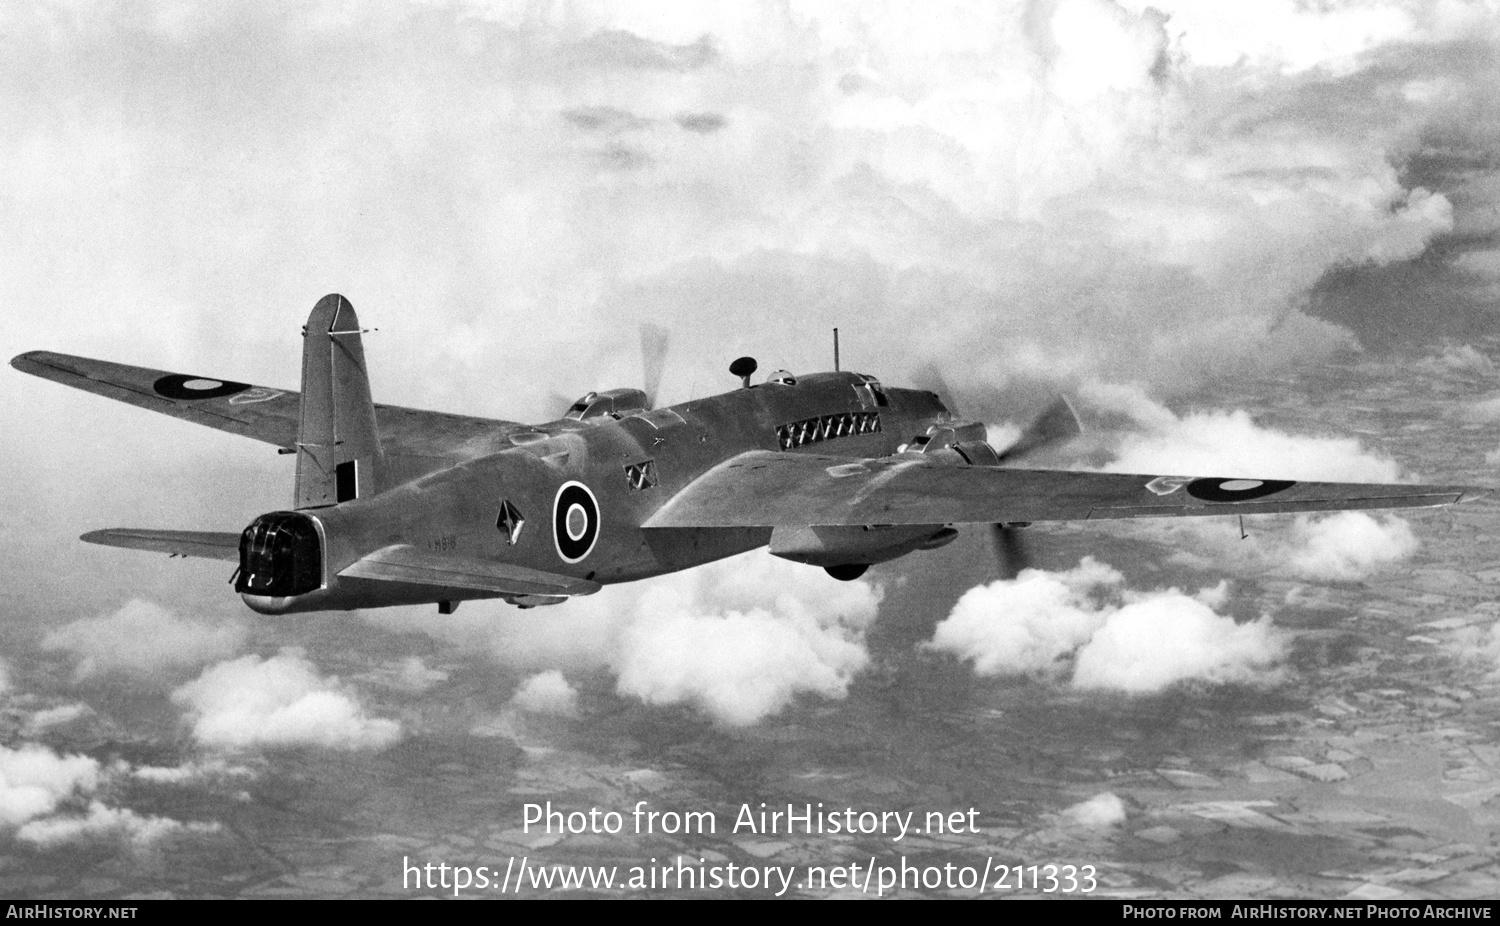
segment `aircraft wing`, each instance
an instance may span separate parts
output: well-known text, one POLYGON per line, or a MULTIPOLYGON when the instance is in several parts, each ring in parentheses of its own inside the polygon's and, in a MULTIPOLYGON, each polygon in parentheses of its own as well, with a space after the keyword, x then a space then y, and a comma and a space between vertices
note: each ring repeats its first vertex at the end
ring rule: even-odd
POLYGON ((338 575, 345 577, 452 588, 473 589, 507 595, 573 596, 596 593, 601 587, 597 582, 492 561, 421 553, 410 545, 398 544, 379 549, 342 570, 338 575))
POLYGON ((752 450, 724 462, 686 486, 643 524, 648 528, 832 526, 1022 522, 1221 515, 1438 506, 1489 495, 1488 489, 1460 486, 1302 482, 1264 479, 1145 475, 944 465, 917 456, 865 459, 752 450))
MULTIPOLYGON (((163 414, 262 441, 290 450, 295 449, 299 425, 300 393, 210 377, 176 373, 45 351, 31 351, 12 358, 11 365, 26 373, 163 414)), ((469 441, 519 427, 516 423, 376 404, 375 411, 383 448, 390 454, 440 455, 469 441)))
POLYGON ((117 528, 89 532, 79 537, 83 541, 96 544, 166 553, 174 555, 199 557, 239 562, 240 533, 156 530, 117 528))

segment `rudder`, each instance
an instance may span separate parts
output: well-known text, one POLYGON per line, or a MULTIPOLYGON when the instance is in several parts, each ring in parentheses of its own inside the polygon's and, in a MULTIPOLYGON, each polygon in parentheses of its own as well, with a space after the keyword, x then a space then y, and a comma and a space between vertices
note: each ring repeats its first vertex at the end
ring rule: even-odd
POLYGON ((339 294, 329 294, 318 301, 305 326, 295 501, 297 509, 322 507, 376 494, 380 489, 379 479, 382 457, 357 316, 350 302, 339 294))

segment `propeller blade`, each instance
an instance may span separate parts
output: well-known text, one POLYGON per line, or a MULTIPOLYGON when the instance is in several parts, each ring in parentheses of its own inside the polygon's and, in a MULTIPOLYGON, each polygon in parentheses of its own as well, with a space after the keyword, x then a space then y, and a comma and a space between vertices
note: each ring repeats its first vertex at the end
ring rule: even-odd
POLYGON ((1079 436, 1082 432, 1082 427, 1074 410, 1065 397, 1060 396, 1031 422, 1016 441, 998 454, 1001 463, 1015 462, 1034 452, 1079 436))
POLYGON ((1030 568, 1032 561, 1032 557, 1028 542, 1021 536, 1021 529, 1001 523, 992 525, 992 541, 1000 576, 1004 579, 1015 579, 1023 569, 1030 568))
POLYGON ((552 420, 560 418, 568 412, 575 400, 551 389, 548 393, 548 414, 552 420))
POLYGON ((643 374, 643 388, 647 396, 648 404, 654 407, 665 368, 667 351, 669 346, 669 329, 652 323, 643 323, 640 328, 643 374))

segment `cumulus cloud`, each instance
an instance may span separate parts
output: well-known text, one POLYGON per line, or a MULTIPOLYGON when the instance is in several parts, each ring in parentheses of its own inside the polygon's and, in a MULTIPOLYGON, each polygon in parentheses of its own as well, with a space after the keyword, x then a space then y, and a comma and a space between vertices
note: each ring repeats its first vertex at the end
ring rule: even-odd
MULTIPOLYGON (((14 296, 57 287, 56 252, 81 262, 76 299, 56 298, 58 312, 91 309, 107 290, 130 306, 130 320, 96 319, 98 343, 147 328, 176 355, 224 343, 188 322, 225 292, 265 292, 266 306, 306 308, 311 280, 364 280, 424 338, 400 340, 412 363, 402 387, 430 397, 462 397, 471 378, 498 379, 497 393, 539 399, 537 372, 572 375, 521 355, 493 364, 509 344, 558 345, 548 310, 568 305, 585 333, 651 312, 672 322, 691 358, 723 354, 721 318, 748 304, 783 320, 860 317, 867 344, 901 345, 870 358, 901 367, 943 356, 980 383, 1022 374, 1187 380, 1223 365, 1308 355, 1347 342, 1341 333, 1302 314, 1300 298, 1330 266, 1410 257, 1454 223, 1445 195, 1404 185, 1399 166, 1426 122, 1448 114, 1435 102, 1387 100, 1424 70, 1412 61, 1359 62, 1366 85, 1317 80, 1243 45, 1235 56, 1201 48, 1202 35, 1145 6, 1100 0, 1050 0, 1029 5, 949 4, 933 10, 845 3, 676 6, 668 13, 602 3, 351 10, 316 4, 295 17, 236 11, 128 19, 110 6, 70 10, 67 29, 18 18, 16 55, 0 73, 25 120, 7 143, 8 195, 40 230, 7 246, 14 296), (179 79, 187 45, 218 62, 187 86, 179 79), (457 381, 414 375, 442 356, 457 381), (304 64, 309 41, 325 51, 314 67, 304 64), (99 203, 86 227, 70 219, 99 203), (171 273, 202 257, 199 274, 171 273), (706 315, 699 289, 716 294, 706 315)), ((633 376, 632 358, 604 333, 578 368, 633 376)), ((1483 22, 1428 30, 1432 41, 1462 42, 1483 22)), ((1413 25, 1376 32, 1347 55, 1409 31, 1413 25)), ((1450 94, 1476 100, 1478 91, 1455 79, 1450 94)))
POLYGON ((1118 690, 1133 693, 1151 693, 1187 679, 1199 679, 1215 683, 1262 683, 1275 678, 1268 670, 1284 656, 1285 638, 1266 617, 1243 625, 1220 615, 1198 599, 1168 592, 1127 604, 1106 618, 1086 644, 1076 652, 1072 682, 1075 687, 1118 690))
POLYGON ((1074 825, 1091 829, 1106 829, 1124 822, 1127 816, 1125 804, 1121 798, 1110 792, 1104 792, 1067 808, 1060 813, 1064 821, 1074 825))
MULTIPOLYGON (((217 823, 186 823, 166 817, 139 814, 128 808, 113 807, 93 796, 118 775, 131 770, 123 761, 106 767, 91 757, 73 754, 63 755, 36 744, 23 744, 17 747, 0 747, 0 826, 10 830, 18 841, 46 850, 86 841, 122 841, 137 849, 144 847, 173 834, 208 834, 220 829, 217 823)), ((138 769, 130 773, 154 781, 153 773, 165 770, 138 769)))
MULTIPOLYGON (((1318 481, 1395 482, 1407 478, 1397 462, 1352 438, 1291 433, 1256 423, 1246 411, 1206 410, 1178 415, 1137 388, 1095 384, 1084 389, 1082 397, 1093 412, 1119 416, 1127 423, 1093 438, 1107 460, 1099 469, 1116 472, 1262 477, 1318 481)), ((1129 530, 1174 548, 1172 561, 1199 569, 1227 569, 1243 574, 1274 572, 1312 580, 1348 581, 1364 578, 1377 570, 1407 559, 1420 545, 1409 524, 1395 515, 1346 511, 1334 513, 1252 518, 1246 522, 1247 536, 1242 538, 1237 521, 1227 518, 1182 518, 1137 523, 1129 530)))
POLYGON ((575 716, 577 712, 577 693, 559 670, 552 670, 531 676, 524 681, 513 697, 511 703, 520 710, 533 713, 575 716))
POLYGON ((1348 511, 1317 518, 1301 515, 1295 518, 1290 531, 1291 544, 1276 554, 1291 573, 1302 578, 1345 580, 1364 578, 1381 568, 1405 559, 1415 552, 1419 544, 1409 524, 1396 516, 1375 517, 1361 512, 1348 511))
POLYGON ((19 827, 15 838, 45 850, 57 848, 84 841, 124 841, 139 849, 166 837, 179 834, 205 834, 218 832, 219 823, 185 822, 159 816, 138 814, 128 808, 112 808, 96 800, 90 802, 86 812, 78 815, 57 816, 33 820, 19 827))
POLYGON ((1130 529, 1136 536, 1150 538, 1172 549, 1166 559, 1175 564, 1201 570, 1228 571, 1241 575, 1279 575, 1315 581, 1357 581, 1408 559, 1421 545, 1408 521, 1393 515, 1346 511, 1324 515, 1264 516, 1245 519, 1246 536, 1241 537, 1239 523, 1231 518, 1181 519, 1136 525, 1130 529))
POLYGON ((319 746, 341 749, 380 749, 392 745, 400 736, 400 726, 392 720, 368 718, 356 699, 342 688, 337 678, 322 678, 300 650, 288 648, 266 660, 252 654, 208 667, 198 678, 173 691, 172 700, 190 710, 194 738, 207 745, 228 748, 319 746))
POLYGON ((1477 423, 1492 423, 1500 420, 1500 396, 1472 403, 1465 409, 1464 414, 1470 420, 1477 423))
POLYGON ((1223 585, 1191 597, 1176 589, 1142 592, 1128 589, 1120 572, 1089 557, 1072 570, 1055 573, 1025 569, 1015 580, 1002 580, 968 590, 936 629, 928 648, 970 661, 979 675, 1026 675, 1067 681, 1076 688, 1115 690, 1139 694, 1154 692, 1184 681, 1261 684, 1277 681, 1287 637, 1264 619, 1243 625, 1214 611, 1227 597, 1223 585))
POLYGON ((658 580, 639 590, 610 663, 618 677, 618 692, 655 704, 691 703, 725 725, 744 725, 781 710, 802 693, 836 700, 844 697, 851 679, 869 661, 862 634, 875 615, 881 594, 869 581, 838 583, 819 570, 757 552, 658 580))
POLYGON ((1113 472, 1262 477, 1317 481, 1392 482, 1402 479, 1401 466, 1388 456, 1365 448, 1356 438, 1295 434, 1257 424, 1246 411, 1205 410, 1178 415, 1137 388, 1095 384, 1084 387, 1082 397, 1093 409, 1127 416, 1133 427, 1115 433, 1111 460, 1101 468, 1113 472))
POLYGON ((40 745, 24 744, 18 748, 0 747, 0 825, 17 826, 52 812, 61 803, 76 794, 87 794, 97 788, 101 780, 102 770, 97 760, 81 755, 59 755, 40 745))
MULTIPOLYGON (((506 665, 546 671, 607 668, 617 676, 617 692, 655 704, 689 704, 728 725, 746 724, 780 711, 801 693, 832 699, 844 698, 849 682, 869 662, 863 633, 875 616, 882 592, 869 581, 837 582, 820 570, 755 552, 639 583, 607 587, 600 593, 551 608, 522 613, 476 602, 441 622, 395 614, 369 614, 365 618, 384 626, 428 633, 468 649, 480 649, 506 665)), ((561 688, 552 681, 537 684, 561 688)))
POLYGON ((81 680, 114 673, 148 677, 157 673, 187 669, 230 655, 242 645, 247 635, 245 627, 237 619, 212 623, 182 618, 171 611, 151 602, 132 600, 115 612, 101 617, 76 621, 48 633, 42 642, 45 649, 69 651, 78 658, 76 677, 81 680))
POLYGON ((146 783, 169 786, 182 786, 207 781, 214 782, 235 778, 246 778, 255 776, 254 770, 244 765, 231 764, 222 757, 209 757, 202 759, 196 759, 178 766, 142 766, 132 769, 130 773, 133 778, 146 783))
POLYGON ((34 734, 48 728, 66 725, 83 718, 90 716, 95 712, 88 705, 80 703, 72 703, 39 710, 33 713, 26 719, 25 729, 28 734, 34 734))

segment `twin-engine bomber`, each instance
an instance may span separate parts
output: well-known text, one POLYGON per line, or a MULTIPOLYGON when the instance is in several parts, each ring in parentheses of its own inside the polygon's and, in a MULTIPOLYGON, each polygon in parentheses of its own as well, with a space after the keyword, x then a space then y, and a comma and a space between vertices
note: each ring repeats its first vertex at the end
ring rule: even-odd
POLYGON ((272 614, 434 603, 447 614, 465 599, 499 598, 521 607, 555 604, 602 587, 681 570, 764 546, 777 556, 826 569, 834 579, 853 580, 874 564, 949 543, 962 523, 994 524, 1003 568, 1012 574, 1024 558, 1015 530, 1031 522, 1441 506, 1471 500, 1489 492, 1477 487, 1303 482, 1271 479, 1141 475, 1016 468, 1025 456, 1079 434, 1078 421, 1064 399, 1054 403, 1003 451, 988 444, 983 423, 962 421, 933 392, 884 386, 875 377, 837 370, 798 376, 780 370, 754 385, 755 360, 741 357, 731 365, 740 389, 659 409, 652 406, 662 364, 647 362, 647 386, 588 393, 558 420, 532 425, 373 404, 356 311, 334 293, 319 300, 305 325, 301 393, 216 378, 173 373, 42 351, 21 354, 11 364, 24 372, 175 417, 266 442, 297 458, 292 507, 262 515, 239 533, 117 528, 84 534, 87 542, 238 562, 232 584, 252 610, 272 614))

